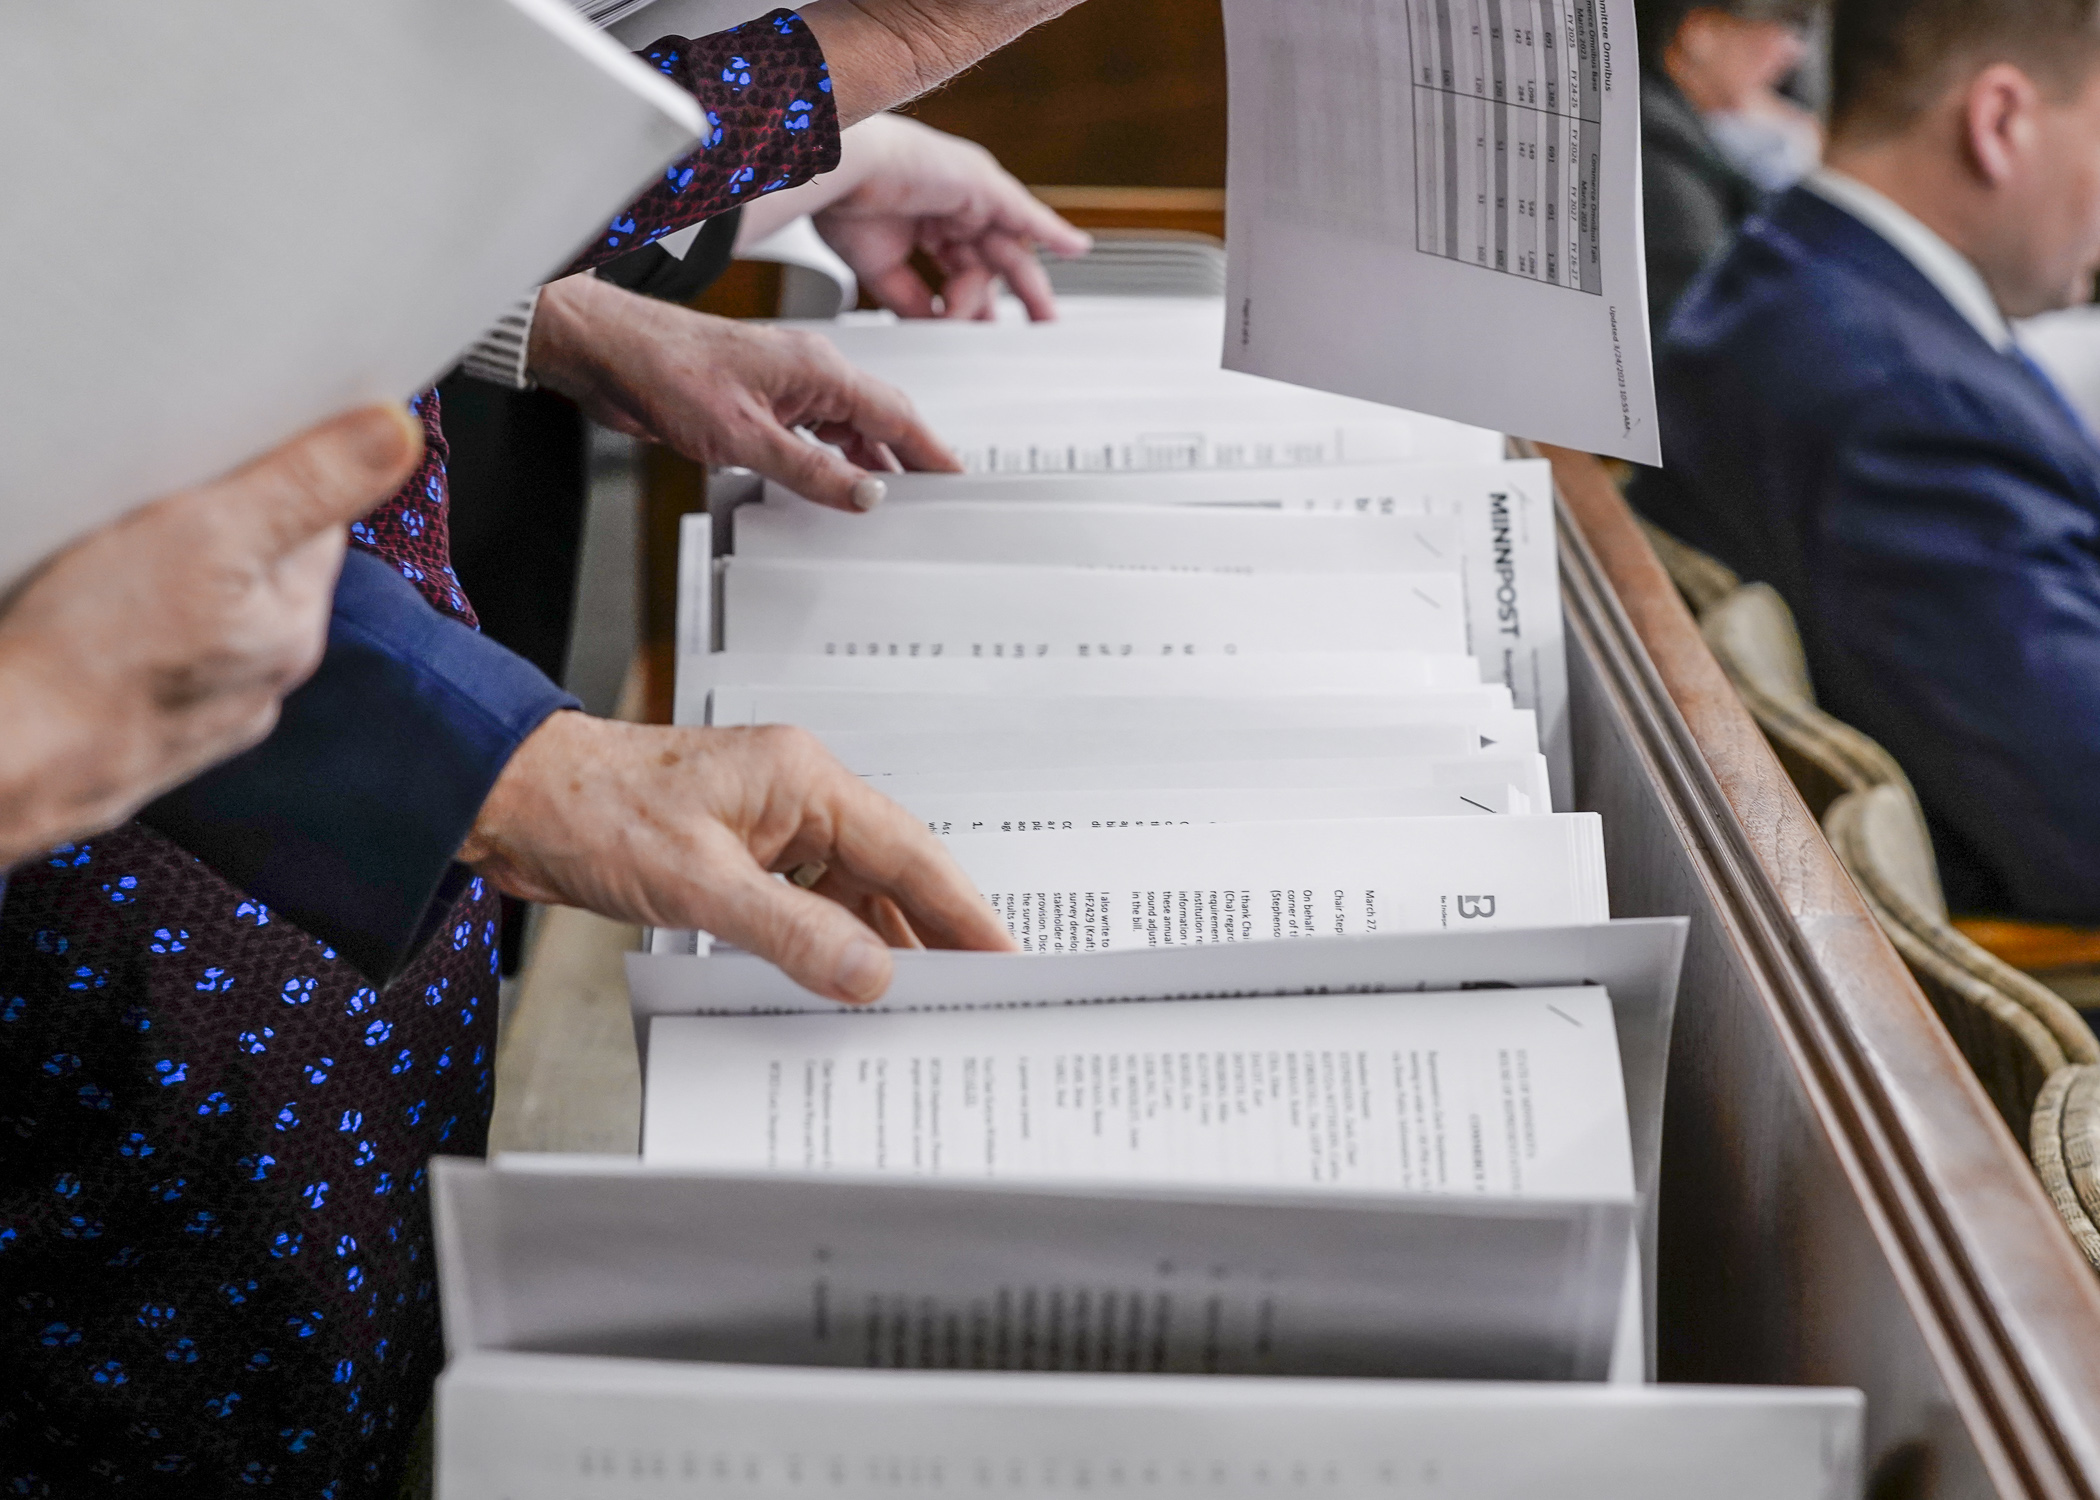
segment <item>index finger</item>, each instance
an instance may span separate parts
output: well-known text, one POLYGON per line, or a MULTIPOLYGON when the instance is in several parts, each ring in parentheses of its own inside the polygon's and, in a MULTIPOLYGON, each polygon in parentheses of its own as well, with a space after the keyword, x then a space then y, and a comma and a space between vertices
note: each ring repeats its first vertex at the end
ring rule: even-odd
POLYGON ((1023 303, 1031 320, 1037 322, 1055 321, 1057 314, 1056 295, 1047 273, 1033 252, 1022 242, 1003 235, 988 235, 979 248, 984 259, 1003 277, 1012 293, 1023 303))
POLYGON ((242 533, 256 538, 266 557, 279 558, 318 533, 347 524, 383 501, 407 479, 424 452, 421 428, 400 405, 375 405, 339 416, 312 429, 219 480, 192 490, 185 499, 224 507, 242 533))
POLYGON ((1021 187, 1017 194, 1018 201, 1010 205, 1011 212, 1002 215, 998 228, 1023 239, 1032 239, 1057 256, 1070 259, 1085 255, 1093 246, 1093 238, 1021 187))
POLYGON ((1018 950, 1018 945, 972 881, 931 832, 901 806, 857 781, 845 789, 834 834, 839 866, 857 881, 890 898, 929 947, 1000 952, 1018 950))
POLYGON ((888 446, 906 469, 931 472, 961 472, 961 461, 919 417, 907 396, 893 387, 855 370, 849 389, 849 408, 843 418, 865 437, 888 446))

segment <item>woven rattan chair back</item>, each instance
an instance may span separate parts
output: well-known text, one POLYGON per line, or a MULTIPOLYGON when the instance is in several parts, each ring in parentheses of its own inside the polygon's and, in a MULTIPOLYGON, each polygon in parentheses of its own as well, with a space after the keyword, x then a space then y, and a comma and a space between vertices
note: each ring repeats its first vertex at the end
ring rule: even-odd
POLYGON ((1832 846, 1939 1014, 1976 1075, 2017 1136, 2028 1131, 2037 1097, 2048 1079, 2067 1064, 2100 1063, 2100 1046, 2077 1012, 2044 986, 1993 958, 1948 925, 1922 820, 1906 784, 1888 784, 1845 794, 1832 805, 1823 822, 1832 846))
POLYGON ((1665 569, 1696 616, 1701 616, 1740 586, 1740 577, 1717 559, 1685 543, 1653 524, 1642 519, 1640 525, 1665 569))
POLYGON ((2029 1135, 2029 1153, 2046 1192, 2088 1262, 2100 1268, 2100 1152, 2100 1068, 2076 1064, 2060 1070, 2049 1079, 2036 1100, 2029 1135))

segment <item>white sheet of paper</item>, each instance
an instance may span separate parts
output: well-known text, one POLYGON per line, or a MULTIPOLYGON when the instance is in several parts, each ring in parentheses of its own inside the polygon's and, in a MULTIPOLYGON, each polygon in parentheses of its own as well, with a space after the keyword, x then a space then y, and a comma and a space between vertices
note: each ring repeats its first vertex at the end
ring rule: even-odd
MULTIPOLYGON (((1461 523, 1470 648, 1486 678, 1509 686, 1519 706, 1536 710, 1561 797, 1572 797, 1572 753, 1566 716, 1567 664, 1559 588, 1552 476, 1546 462, 1535 460, 1453 465, 1396 465, 1244 471, 1181 471, 1148 475, 1012 476, 892 475, 885 510, 867 518, 840 516, 837 524, 799 520, 808 503, 769 484, 765 506, 784 503, 795 520, 753 519, 754 527, 824 527, 850 539, 859 520, 912 529, 905 513, 926 504, 995 503, 1107 505, 1272 509, 1399 519, 1427 514, 1456 516, 1461 523)), ((1190 544, 1189 560, 1206 564, 1221 555, 1215 540, 1190 544)), ((1191 521, 1190 536, 1210 536, 1191 521)))
MULTIPOLYGON (((1012 447, 1076 430, 1117 434, 1174 432, 1204 436, 1220 456, 1198 462, 1244 465, 1248 437, 1273 442, 1276 431, 1305 426, 1349 433, 1380 450, 1336 454, 1327 461, 1495 459, 1504 451, 1501 434, 1424 414, 1218 368, 1218 342, 1184 343, 1183 330, 1222 331, 1215 302, 1204 301, 1201 314, 1168 314, 1104 298, 1115 314, 1070 326, 1064 323, 989 330, 981 337, 945 341, 818 327, 864 370, 907 391, 928 421, 946 435, 994 432, 1012 447)), ((1308 456, 1277 453, 1262 462, 1302 463, 1308 456)), ((1051 468, 1102 467, 1053 459, 1051 468)))
MULTIPOLYGON (((1042 357, 1126 366, 1132 362, 1167 363, 1185 370, 1217 370, 1225 307, 1221 298, 1116 298, 1091 299, 1112 309, 1109 317, 1062 316, 1051 323, 960 322, 945 320, 901 320, 889 315, 849 316, 836 322, 781 320, 776 326, 804 329, 831 340, 855 366, 870 370, 891 360, 910 359, 952 370, 957 364, 1019 362, 1042 357)), ((1062 311, 1085 299, 1060 299, 1062 311)))
POLYGON ((970 400, 919 400, 923 415, 971 472, 1051 473, 1256 468, 1396 461, 1451 462, 1494 460, 1504 452, 1502 435, 1362 403, 1343 410, 1324 409, 1285 387, 1250 393, 1088 395, 1046 400, 1017 380, 1002 382, 995 367, 978 369, 978 385, 970 400), (1001 383, 1011 387, 1003 397, 991 395, 1001 383))
POLYGON ((1147 789, 920 793, 896 799, 940 837, 968 833, 995 833, 1022 836, 1045 832, 1195 824, 1370 818, 1531 814, 1535 809, 1531 798, 1510 784, 1477 783, 1452 787, 1350 787, 1316 786, 1252 788, 1167 787, 1147 789))
MULTIPOLYGON (((1348 509, 1384 515, 1470 511, 1501 490, 1550 503, 1552 492, 1551 468, 1544 460, 1512 460, 1498 456, 1491 461, 1423 464, 1378 463, 1267 470, 1187 470, 1148 474, 953 474, 910 472, 886 475, 887 504, 980 501, 1066 502, 1149 506, 1205 504, 1296 510, 1348 509)), ((759 487, 766 503, 800 498, 787 488, 769 480, 759 487)))
POLYGON ((873 1173, 997 1180, 1322 1187, 1340 1191, 1615 1199, 1633 1196, 1628 1127, 1610 1000, 1593 988, 1430 994, 1229 999, 955 1013, 658 1019, 652 1028, 642 1154, 652 1164, 723 1170, 873 1173))
POLYGON ((1435 695, 1326 695, 1147 698, 1125 695, 924 694, 820 688, 721 687, 713 690, 710 723, 722 727, 788 722, 817 731, 982 731, 1142 729, 1363 727, 1396 724, 1491 724, 1512 716, 1505 688, 1486 686, 1435 695))
POLYGON ((1027 1367, 1065 1370, 1601 1379, 1614 1341, 1632 1202, 1383 1194, 1304 1189, 883 1179, 865 1175, 733 1174, 650 1167, 606 1171, 589 1162, 480 1165, 442 1159, 433 1175, 448 1346, 809 1366, 1027 1367))
POLYGON ((1163 402, 1154 410, 1139 409, 1122 421, 1073 417, 1060 422, 1016 423, 1007 418, 955 414, 935 427, 968 473, 1023 474, 1154 472, 1183 470, 1321 466, 1350 462, 1443 461, 1478 457, 1490 443, 1463 437, 1450 448, 1429 445, 1426 435, 1404 426, 1281 420, 1215 413, 1201 417, 1195 407, 1163 402))
POLYGON ((855 774, 870 778, 909 773, 1063 767, 1112 767, 1150 763, 1336 759, 1350 761, 1453 758, 1488 753, 1529 756, 1537 753, 1530 716, 1519 712, 1484 717, 1471 725, 1409 724, 1373 727, 1311 728, 1148 729, 1113 732, 1072 730, 1034 732, 892 732, 822 731, 817 736, 855 774))
POLYGON ((1451 569, 1463 546, 1461 523, 1455 515, 1305 514, 1253 507, 1217 507, 1013 500, 921 501, 852 514, 791 497, 737 508, 732 523, 737 558, 761 558, 1059 566, 1223 569, 1283 572, 1433 572, 1451 569))
POLYGON ((1083 953, 1123 948, 1243 943, 1332 935, 1558 925, 1605 920, 1609 916, 1600 819, 1592 813, 1521 816, 1215 824, 1160 828, 1048 832, 1022 841, 993 833, 953 835, 944 843, 1026 952, 1083 953))
POLYGON ((1089 766, 1033 767, 895 774, 870 778, 871 785, 911 807, 928 797, 1100 792, 1139 793, 1150 791, 1281 790, 1311 787, 1343 795, 1376 790, 1398 795, 1432 789, 1445 794, 1481 787, 1507 786, 1522 794, 1538 812, 1552 811, 1542 756, 1481 755, 1439 759, 1341 759, 1168 762, 1125 762, 1089 766))
POLYGON ((1638 55, 1630 0, 1226 0, 1230 83, 1228 312, 1224 362, 1230 368, 1428 411, 1527 437, 1656 465, 1660 460, 1647 312, 1642 211, 1638 55))
POLYGON ((585 1455, 607 1475, 729 1471, 769 1495, 825 1475, 881 1475, 885 1492, 910 1500, 965 1491, 976 1500, 1141 1488, 1180 1500, 1267 1500, 1285 1485, 1342 1496, 1433 1489, 1441 1500, 1506 1500, 1515 1495, 1587 1500, 1847 1500, 1863 1486, 1863 1397, 1842 1389, 1278 1379, 1032 1374, 787 1370, 476 1352, 451 1364, 438 1383, 440 1492, 451 1500, 573 1500, 577 1468, 585 1455))
POLYGON ((0 583, 63 543, 145 501, 220 474, 326 417, 362 403, 401 400, 443 371, 519 292, 551 274, 701 128, 695 102, 555 0, 369 0, 353 5, 285 5, 262 0, 181 1, 134 8, 17 4, 0 13, 0 174, 13 232, 0 240, 0 396, 9 433, 0 450, 0 583), (97 183, 121 190, 121 207, 89 224, 97 183))
POLYGON ((1012 656, 981 657, 827 656, 774 653, 720 652, 706 654, 691 663, 691 688, 701 691, 713 685, 868 689, 893 691, 1164 696, 1198 696, 1434 692, 1461 689, 1480 681, 1478 666, 1465 656, 1375 651, 1192 657, 1012 656))
MULTIPOLYGON (((1139 948, 1069 956, 899 951, 892 988, 863 1012, 964 1010, 1004 1006, 1089 1005, 1128 1000, 1383 992, 1448 991, 1600 984, 1612 998, 1631 1130, 1636 1188, 1643 1197, 1644 1259, 1652 1268, 1665 1084, 1688 919, 1670 917, 1548 928, 1464 930, 1197 947, 1139 948)), ((838 1003, 803 990, 773 966, 746 954, 693 955, 629 954, 627 969, 631 1002, 645 1052, 651 1017, 680 1015, 835 1014, 838 1003)))
POLYGON ((722 645, 727 649, 821 654, 988 655, 997 653, 1149 656, 1392 649, 1464 654, 1465 625, 1461 587, 1456 574, 1342 575, 1137 572, 1097 569, 728 560, 721 565, 722 645))

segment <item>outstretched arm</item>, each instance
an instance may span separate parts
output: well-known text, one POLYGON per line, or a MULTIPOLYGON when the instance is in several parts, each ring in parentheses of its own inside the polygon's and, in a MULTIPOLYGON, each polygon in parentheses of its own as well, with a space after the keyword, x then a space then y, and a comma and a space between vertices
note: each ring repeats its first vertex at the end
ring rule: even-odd
POLYGON ((667 169, 662 180, 615 218, 568 270, 584 270, 757 197, 800 184, 838 165, 842 129, 926 92, 1026 30, 1068 9, 1079 0, 819 0, 799 13, 785 9, 706 38, 663 37, 638 55, 693 95, 706 117, 708 133, 698 148, 667 169))
POLYGON ((767 196, 744 210, 737 246, 754 244, 798 216, 812 215, 817 229, 880 304, 906 318, 990 318, 999 282, 1004 282, 1038 322, 1056 317, 1055 295, 1037 256, 1038 247, 1068 258, 1086 253, 1092 240, 1036 198, 983 147, 899 115, 881 113, 844 133, 839 167, 799 187, 767 196), (946 275, 938 291, 924 282, 911 262, 916 251, 924 251, 946 275))

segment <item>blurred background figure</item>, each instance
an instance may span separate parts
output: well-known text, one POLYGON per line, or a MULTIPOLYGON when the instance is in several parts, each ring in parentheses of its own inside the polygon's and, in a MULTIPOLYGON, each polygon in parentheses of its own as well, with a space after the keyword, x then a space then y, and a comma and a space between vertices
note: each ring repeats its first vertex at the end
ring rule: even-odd
POLYGON ((1642 62, 1642 115, 1647 264, 1652 327, 1658 339, 1687 288, 1767 197, 1792 185, 1817 165, 1822 135, 1814 115, 1796 95, 1814 95, 1812 31, 1817 0, 1725 0, 1715 5, 1686 0, 1640 0, 1636 7, 1642 62))

